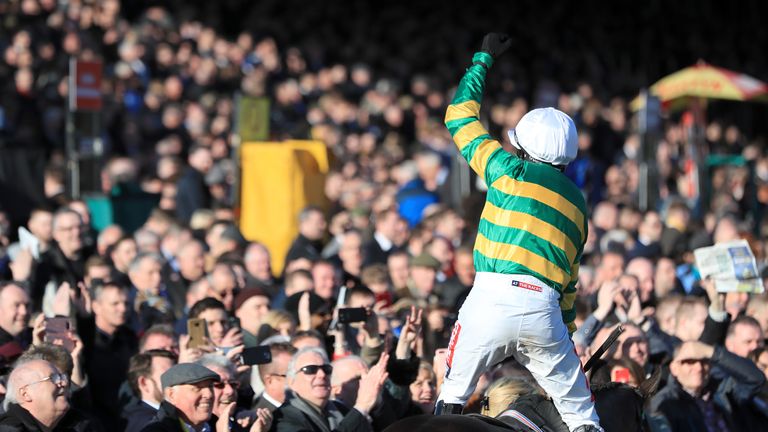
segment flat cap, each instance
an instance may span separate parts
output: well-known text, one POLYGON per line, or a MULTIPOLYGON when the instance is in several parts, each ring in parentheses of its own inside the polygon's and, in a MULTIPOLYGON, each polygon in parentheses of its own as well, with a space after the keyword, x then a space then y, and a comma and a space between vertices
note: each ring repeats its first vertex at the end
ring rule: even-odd
POLYGON ((173 386, 187 384, 193 384, 208 380, 212 380, 217 382, 221 380, 218 374, 203 366, 193 363, 180 363, 172 367, 161 375, 161 384, 164 389, 173 386))

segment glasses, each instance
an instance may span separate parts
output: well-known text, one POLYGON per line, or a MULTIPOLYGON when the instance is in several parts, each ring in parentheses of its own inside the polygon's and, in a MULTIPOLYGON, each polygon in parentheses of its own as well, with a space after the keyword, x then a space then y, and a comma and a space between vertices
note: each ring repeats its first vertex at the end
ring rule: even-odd
POLYGON ((226 385, 229 385, 232 389, 237 390, 238 390, 240 386, 240 381, 231 380, 230 381, 226 381, 214 382, 213 386, 217 389, 224 389, 226 385))
POLYGON ((710 360, 708 359, 681 359, 683 360, 679 360, 679 363, 683 365, 690 366, 695 365, 693 364, 699 363, 703 366, 709 366, 710 364, 710 360))
POLYGON ((630 337, 625 340, 624 343, 625 346, 630 346, 634 344, 647 344, 648 342, 646 338, 641 336, 637 336, 639 337, 630 337))
POLYGON ((59 373, 54 373, 40 380, 29 383, 21 387, 21 388, 30 386, 44 382, 49 380, 56 385, 65 385, 68 383, 68 379, 67 375, 59 373))
POLYGON ((323 371, 325 375, 331 375, 333 368, 330 364, 324 364, 322 365, 308 365, 301 368, 297 371, 303 373, 307 375, 316 375, 319 370, 323 371))

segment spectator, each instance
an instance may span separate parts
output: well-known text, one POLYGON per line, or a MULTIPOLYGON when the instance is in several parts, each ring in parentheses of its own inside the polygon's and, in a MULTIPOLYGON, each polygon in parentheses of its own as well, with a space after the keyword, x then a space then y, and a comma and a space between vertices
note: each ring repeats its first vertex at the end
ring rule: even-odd
MULTIPOLYGON (((237 404, 237 395, 240 388, 240 381, 237 380, 235 365, 227 358, 217 353, 203 355, 196 363, 207 368, 215 373, 219 376, 219 380, 213 383, 212 417, 210 421, 215 424, 221 416, 234 417, 238 416, 243 410, 236 407, 231 410, 229 406, 237 404)), ((240 425, 238 424, 233 428, 238 431, 240 425)))
POLYGON ((764 346, 764 336, 759 323, 754 318, 747 316, 741 316, 731 322, 725 340, 725 348, 732 353, 745 358, 749 357, 749 353, 756 349, 764 346))
POLYGON ((254 242, 249 245, 246 250, 244 256, 244 261, 245 267, 248 273, 248 286, 258 285, 267 292, 270 296, 274 296, 276 286, 271 267, 271 259, 269 251, 266 246, 260 243, 254 242))
POLYGON ((341 279, 342 284, 348 288, 354 288, 362 285, 360 278, 363 262, 363 252, 362 235, 359 231, 353 230, 346 231, 342 238, 338 255, 341 265, 342 274, 341 279))
POLYGON ((741 416, 750 400, 765 383, 765 376, 751 361, 730 353, 719 347, 713 347, 697 341, 685 342, 676 349, 670 368, 671 378, 668 383, 651 401, 651 410, 659 412, 665 416, 675 432, 686 431, 719 430, 758 430, 758 424, 750 424, 751 418, 741 416), (723 378, 714 377, 711 372, 715 366, 723 372, 723 378))
POLYGON ((135 240, 129 236, 124 236, 120 238, 107 249, 106 253, 110 260, 114 269, 112 279, 114 281, 127 286, 130 282, 128 276, 129 268, 133 261, 137 255, 137 245, 135 240))
POLYGON ((78 329, 83 340, 84 348, 85 369, 88 371, 95 416, 101 421, 105 428, 114 430, 119 428, 120 410, 118 402, 118 392, 121 385, 126 379, 130 359, 137 351, 138 342, 135 333, 126 326, 129 310, 127 289, 110 282, 95 288, 93 296, 93 317, 78 320, 78 329))
POLYGON ((397 251, 389 255, 387 262, 387 265, 390 279, 392 283, 392 287, 395 293, 400 292, 404 292, 408 289, 409 271, 409 256, 407 252, 403 251, 397 251))
POLYGON ((151 327, 145 331, 139 341, 139 352, 146 352, 152 350, 165 350, 175 355, 179 355, 179 344, 175 333, 172 327, 167 324, 159 324, 151 327))
POLYGON ((0 284, 0 345, 4 345, 8 343, 16 343, 20 349, 26 348, 31 342, 31 332, 28 326, 31 309, 29 298, 25 290, 15 283, 0 284))
POLYGON ((274 414, 275 431, 289 431, 321 428, 326 427, 332 431, 372 431, 369 413, 375 403, 384 381, 386 374, 381 365, 373 372, 367 374, 361 381, 355 405, 352 409, 331 400, 331 388, 330 381, 332 368, 324 351, 316 348, 305 348, 294 354, 287 371, 287 382, 290 392, 284 404, 274 414))
POLYGON ((397 180, 399 187, 396 198, 400 214, 408 223, 411 228, 415 227, 422 219, 424 209, 430 205, 439 202, 439 196, 426 188, 425 183, 418 175, 418 169, 416 163, 411 161, 406 161, 397 168, 397 180))
POLYGON ((188 166, 178 183, 176 201, 176 214, 179 220, 184 223, 189 223, 193 212, 199 208, 209 208, 213 199, 205 182, 205 175, 210 171, 213 161, 212 161, 210 149, 199 144, 192 147, 189 151, 188 166))
POLYGON ((474 284, 475 272, 472 247, 459 247, 454 254, 453 266, 455 271, 453 276, 437 287, 440 298, 441 304, 448 306, 455 310, 458 310, 474 284))
POLYGON ((270 363, 262 364, 258 365, 258 374, 264 386, 264 390, 254 403, 254 409, 265 408, 273 412, 283 404, 285 400, 286 381, 288 366, 292 357, 297 351, 293 346, 287 343, 275 343, 270 345, 270 349, 272 360, 270 363))
POLYGON ((176 358, 171 352, 163 350, 150 350, 134 355, 130 361, 128 371, 128 381, 132 390, 138 399, 123 408, 122 417, 126 423, 125 432, 139 432, 155 417, 163 399, 163 390, 160 379, 163 374, 175 364, 176 358))
POLYGON ((374 229, 373 238, 364 245, 364 253, 365 265, 376 264, 386 264, 389 253, 395 247, 394 242, 397 235, 398 224, 400 217, 396 210, 392 209, 388 209, 374 216, 374 229))
POLYGON ((230 265, 223 263, 218 263, 213 268, 209 275, 210 289, 209 293, 211 297, 215 298, 223 303, 227 311, 232 311, 235 292, 238 288, 237 276, 233 269, 230 265))
POLYGON ((255 287, 243 289, 234 299, 234 314, 240 321, 240 325, 243 336, 243 342, 246 348, 259 345, 258 337, 259 329, 265 316, 270 311, 270 301, 266 294, 259 288, 255 287))
POLYGON ((70 407, 67 390, 68 380, 66 376, 56 369, 54 365, 44 360, 32 360, 16 367, 9 376, 5 401, 6 413, 0 417, 0 427, 9 430, 67 430, 74 425, 60 424, 70 407))
POLYGON ((228 314, 223 303, 216 299, 207 297, 194 304, 190 310, 189 318, 200 318, 206 321, 207 334, 212 344, 218 347, 234 347, 242 344, 242 334, 239 328, 231 327, 228 314))
POLYGON ((313 264, 311 272, 313 278, 315 294, 326 300, 333 302, 336 297, 336 293, 337 289, 340 284, 335 267, 330 261, 320 260, 313 264))
POLYGON ((425 414, 431 414, 434 410, 434 406, 437 398, 436 387, 436 376, 430 364, 422 361, 419 366, 419 370, 417 378, 409 387, 411 400, 420 407, 425 414))
POLYGON ((437 303, 437 297, 435 291, 437 270, 440 268, 440 262, 427 253, 424 253, 411 259, 409 266, 409 285, 407 290, 401 290, 395 294, 400 298, 408 298, 413 300, 422 308, 428 305, 437 303))
POLYGON ((312 261, 319 259, 322 248, 322 243, 327 225, 325 217, 320 209, 316 207, 307 207, 300 212, 298 219, 298 235, 291 245, 285 258, 286 263, 294 260, 298 258, 306 258, 312 261))
POLYGON ((131 295, 133 299, 132 306, 138 320, 137 325, 142 329, 148 328, 155 324, 173 323, 173 311, 168 294, 163 288, 161 271, 165 261, 159 253, 142 253, 135 258, 131 264, 128 273, 132 286, 131 295))
MULTIPOLYGON (((218 430, 217 425, 209 423, 211 417, 214 399, 213 388, 214 383, 220 382, 219 376, 211 370, 194 363, 184 363, 173 366, 160 376, 164 398, 153 421, 143 428, 143 432, 155 432, 201 430, 207 423, 209 430, 218 430)), ((226 415, 221 421, 228 423, 230 419, 226 415)))
MULTIPOLYGON (((77 286, 77 282, 82 281, 84 274, 84 267, 86 256, 83 252, 83 244, 81 235, 83 230, 83 222, 80 214, 73 210, 65 207, 59 210, 54 214, 52 227, 53 233, 53 243, 50 249, 41 255, 39 260, 31 274, 30 284, 32 301, 36 304, 40 304, 47 284, 51 280, 57 288, 62 282, 68 282, 72 287, 77 286)), ((24 277, 14 274, 15 280, 25 279, 24 277)))

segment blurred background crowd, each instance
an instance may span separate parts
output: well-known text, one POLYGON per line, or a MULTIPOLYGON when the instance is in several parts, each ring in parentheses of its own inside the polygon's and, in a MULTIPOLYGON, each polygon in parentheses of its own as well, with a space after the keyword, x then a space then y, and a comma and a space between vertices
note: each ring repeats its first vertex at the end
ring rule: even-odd
MULTIPOLYGON (((589 234, 580 272, 576 349, 585 361, 618 325, 626 329, 603 363, 590 375, 594 386, 617 380, 639 386, 657 368, 663 369, 662 389, 650 403, 660 430, 759 430, 768 415, 768 354, 763 345, 768 329, 768 295, 718 292, 698 275, 692 250, 716 243, 746 238, 762 272, 767 267, 764 207, 768 200, 765 106, 714 102, 698 132, 677 112, 665 117, 653 154, 658 171, 658 201, 647 210, 638 206, 641 136, 629 102, 641 87, 698 59, 768 78, 768 65, 761 51, 768 39, 758 1, 724 4, 650 1, 633 10, 620 4, 519 2, 514 9, 500 1, 481 7, 401 1, 379 7, 365 2, 234 1, 0 0, 0 266, 0 352, 6 408, 18 404, 33 415, 47 402, 26 403, 11 371, 26 364, 57 372, 24 383, 67 388, 62 428, 139 431, 151 422, 163 398, 160 376, 174 364, 196 362, 216 372, 211 427, 234 404, 238 419, 230 428, 261 428, 257 408, 277 409, 287 399, 327 386, 317 403, 331 419, 329 403, 364 414, 360 423, 379 431, 401 417, 432 411, 442 378, 450 331, 474 278, 472 247, 486 187, 469 177, 470 194, 455 200, 455 147, 442 123, 447 103, 484 32, 507 28, 518 42, 489 78, 481 116, 493 135, 501 140, 530 108, 553 105, 573 116, 579 131, 579 157, 565 172, 585 193, 590 211, 589 234), (246 240, 238 228, 238 177, 233 125, 234 93, 269 97, 271 140, 310 139, 325 142, 333 162, 324 186, 328 206, 308 207, 295 217, 298 234, 276 273, 272 253, 262 242, 246 240), (136 226, 111 225, 96 230, 88 203, 67 195, 65 136, 68 61, 71 56, 104 61, 102 125, 105 156, 99 170, 99 187, 105 195, 134 191, 158 197, 147 218, 136 226), (704 171, 708 194, 691 200, 684 163, 692 135, 698 133, 705 153, 724 157, 704 171), (190 346, 186 323, 189 318, 205 319, 209 338, 200 346, 190 346), (259 366, 242 364, 242 350, 267 345, 273 361, 259 366), (364 321, 339 324, 339 308, 367 307, 364 321), (39 252, 22 247, 16 229, 23 226, 38 240, 39 252), (49 317, 69 317, 69 329, 52 339, 49 317)), ((511 359, 485 373, 466 410, 494 415, 518 395, 537 390, 526 370, 511 359)), ((299 430, 288 414, 275 413, 272 429, 299 430)))

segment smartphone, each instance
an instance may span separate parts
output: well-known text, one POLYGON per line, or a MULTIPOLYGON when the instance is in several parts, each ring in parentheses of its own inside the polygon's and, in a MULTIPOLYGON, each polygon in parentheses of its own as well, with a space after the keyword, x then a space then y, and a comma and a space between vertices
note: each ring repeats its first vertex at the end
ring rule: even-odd
POLYGON ((253 365, 266 364, 272 361, 271 351, 269 346, 258 346, 244 349, 241 355, 242 360, 244 365, 253 365))
POLYGON ((51 318, 45 318, 46 328, 44 341, 50 343, 57 345, 62 345, 70 353, 74 348, 74 341, 70 335, 70 321, 68 317, 53 317, 51 318))
POLYGON ((187 329, 189 337, 190 337, 188 346, 191 348, 197 348, 200 346, 205 345, 205 338, 207 335, 207 326, 205 320, 201 318, 192 318, 187 320, 187 329))
POLYGON ((392 305, 392 295, 390 292, 386 291, 387 292, 376 293, 375 296, 375 303, 378 304, 378 303, 383 302, 384 307, 388 307, 392 305))
POLYGON ((368 314, 366 308, 342 308, 338 310, 338 322, 343 323, 362 322, 367 320, 368 314))
POLYGON ((629 369, 625 367, 615 367, 611 372, 611 381, 621 383, 629 383, 631 379, 629 369))
POLYGON ((240 320, 238 317, 232 316, 230 317, 229 318, 229 328, 241 328, 240 321, 240 320))

